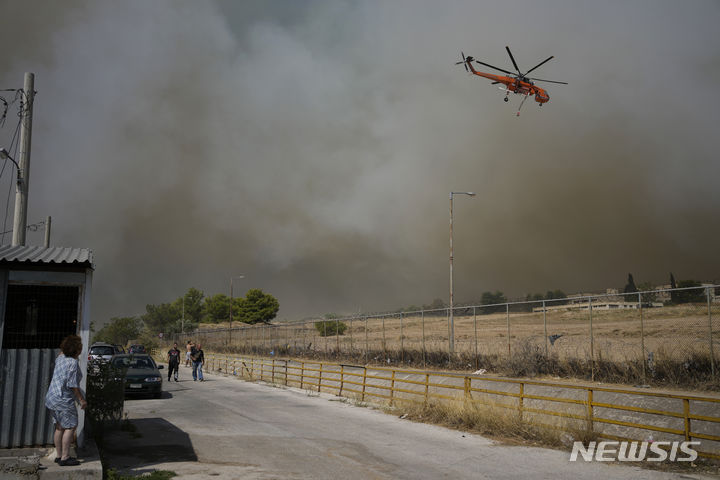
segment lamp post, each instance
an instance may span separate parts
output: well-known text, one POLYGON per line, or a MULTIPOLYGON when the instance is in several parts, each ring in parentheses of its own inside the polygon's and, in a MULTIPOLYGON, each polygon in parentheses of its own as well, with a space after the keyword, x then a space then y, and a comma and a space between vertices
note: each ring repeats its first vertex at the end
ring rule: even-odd
POLYGON ((454 325, 453 302, 454 301, 453 294, 453 203, 454 195, 467 195, 473 198, 476 194, 472 192, 450 192, 450 236, 449 234, 450 242, 449 241, 450 249, 449 261, 450 269, 450 281, 449 304, 449 349, 451 354, 454 353, 454 325))
POLYGON ((245 278, 243 273, 239 275, 233 276, 230 277, 230 309, 229 318, 230 322, 229 337, 229 344, 231 340, 231 333, 233 317, 233 280, 236 278, 241 279, 245 278))

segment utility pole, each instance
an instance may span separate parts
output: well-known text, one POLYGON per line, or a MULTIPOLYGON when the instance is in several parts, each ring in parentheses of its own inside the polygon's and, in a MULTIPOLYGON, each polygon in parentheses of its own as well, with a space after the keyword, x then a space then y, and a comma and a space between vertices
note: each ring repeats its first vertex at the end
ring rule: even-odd
POLYGON ((45 226, 45 231, 44 248, 48 248, 50 244, 51 222, 51 216, 46 217, 45 226))
POLYGON ((29 186, 30 157, 31 147, 32 123, 32 118, 34 98, 34 73, 25 73, 23 95, 21 105, 20 150, 19 157, 19 168, 22 180, 17 183, 14 214, 12 246, 25 245, 26 240, 27 210, 29 186))

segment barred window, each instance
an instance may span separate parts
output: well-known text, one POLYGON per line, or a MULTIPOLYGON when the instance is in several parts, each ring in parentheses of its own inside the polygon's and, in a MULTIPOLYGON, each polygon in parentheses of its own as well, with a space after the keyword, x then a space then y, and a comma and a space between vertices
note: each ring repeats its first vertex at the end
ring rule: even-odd
POLYGON ((8 285, 2 349, 23 349, 58 348, 62 339, 68 335, 77 333, 79 287, 73 287, 35 285, 8 285))

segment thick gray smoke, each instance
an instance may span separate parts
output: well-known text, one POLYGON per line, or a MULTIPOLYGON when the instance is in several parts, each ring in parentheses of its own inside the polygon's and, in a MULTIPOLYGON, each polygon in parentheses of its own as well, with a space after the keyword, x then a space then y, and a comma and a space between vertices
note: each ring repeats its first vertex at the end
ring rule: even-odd
MULTIPOLYGON (((477 301, 482 291, 500 289, 510 296, 558 288, 571 292, 622 286, 629 271, 640 282, 666 283, 670 270, 679 278, 720 279, 717 131, 720 120, 720 43, 717 35, 720 7, 716 1, 694 2, 691 9, 676 2, 462 2, 304 2, 84 1, 55 3, 21 0, 2 2, 0 88, 20 88, 25 70, 37 73, 29 223, 53 215, 53 245, 91 247, 97 262, 93 300, 94 320, 142 312, 145 304, 172 300, 192 285, 210 294, 228 292, 230 276, 244 274, 235 291, 259 287, 279 297, 282 319, 314 314, 381 310, 448 297, 448 192, 473 190, 478 196, 455 198, 455 262, 457 302, 477 301), (569 86, 546 84, 552 101, 543 107, 526 101, 519 119, 515 115, 519 97, 506 104, 497 88, 453 65, 463 51, 500 68, 511 69, 504 47, 508 44, 525 71, 551 55, 557 57, 534 72, 538 77, 569 82, 569 86)), ((0 145, 9 143, 15 122, 11 117, 0 131, 0 145)), ((0 198, 5 198, 11 175, 2 176, 0 198)), ((42 232, 29 235, 29 243, 42 243, 42 232)))

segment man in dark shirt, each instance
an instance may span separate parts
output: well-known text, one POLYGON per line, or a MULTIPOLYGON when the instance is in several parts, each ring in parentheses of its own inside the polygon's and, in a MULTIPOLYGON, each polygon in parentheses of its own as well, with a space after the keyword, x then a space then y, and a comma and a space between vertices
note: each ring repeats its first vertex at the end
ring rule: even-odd
POLYGON ((197 380, 204 381, 202 366, 204 362, 204 353, 201 347, 201 344, 198 343, 193 349, 191 354, 192 366, 193 367, 192 371, 193 381, 197 380))
POLYGON ((174 378, 177 383, 178 381, 178 374, 180 359, 180 351, 178 347, 176 342, 173 347, 168 353, 168 366, 169 364, 168 373, 168 381, 171 381, 171 376, 174 371, 174 378))

